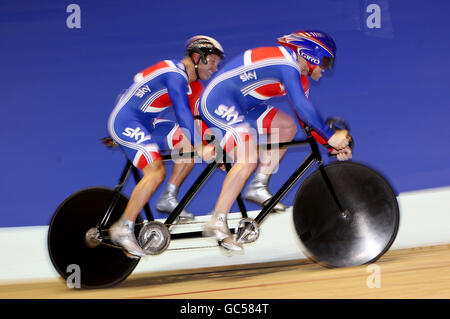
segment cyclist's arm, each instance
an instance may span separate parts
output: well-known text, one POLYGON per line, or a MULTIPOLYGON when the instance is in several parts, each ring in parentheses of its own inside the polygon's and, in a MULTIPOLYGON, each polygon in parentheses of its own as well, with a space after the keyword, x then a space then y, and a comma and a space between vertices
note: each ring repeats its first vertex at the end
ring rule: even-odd
POLYGON ((300 73, 296 68, 289 66, 283 66, 281 74, 283 83, 285 87, 287 94, 296 113, 300 120, 309 126, 323 139, 327 142, 334 133, 324 122, 315 108, 312 104, 306 97, 301 84, 300 73))
MULTIPOLYGON (((331 152, 335 149, 328 145, 327 140, 326 140, 321 136, 314 130, 312 130, 311 133, 312 137, 320 144, 323 145, 328 148, 329 151, 331 152)), ((303 128, 305 125, 305 123, 301 120, 299 119, 300 124, 303 128)))
POLYGON ((166 78, 166 82, 168 93, 173 105, 175 114, 180 127, 187 130, 190 136, 189 137, 192 145, 194 145, 194 120, 192 114, 190 110, 188 98, 186 91, 186 87, 187 83, 186 79, 180 74, 173 72, 166 78))
POLYGON ((210 137, 210 134, 207 134, 208 127, 202 119, 199 114, 199 101, 204 88, 203 84, 199 81, 195 81, 190 83, 189 84, 190 89, 188 92, 188 96, 190 109, 192 114, 194 118, 194 122, 204 144, 209 144, 209 140, 206 138, 210 137))
MULTIPOLYGON (((305 92, 305 96, 309 101, 310 99, 310 91, 309 80, 307 76, 305 75, 301 75, 301 83, 303 90, 305 92)), ((330 147, 328 147, 327 142, 325 139, 321 137, 318 133, 313 130, 312 129, 311 134, 316 141, 322 145, 323 145, 327 147, 331 153, 334 149, 330 147)), ((305 123, 299 119, 300 124, 303 128, 305 125, 305 123)))

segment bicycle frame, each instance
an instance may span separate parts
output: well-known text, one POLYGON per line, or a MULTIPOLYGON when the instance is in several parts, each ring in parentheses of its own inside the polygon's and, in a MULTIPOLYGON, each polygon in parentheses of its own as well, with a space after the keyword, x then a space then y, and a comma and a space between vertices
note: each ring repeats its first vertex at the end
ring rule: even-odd
MULTIPOLYGON (((319 169, 330 192, 338 208, 343 212, 342 207, 337 197, 332 185, 324 168, 321 155, 317 143, 311 134, 311 130, 305 126, 305 132, 308 134, 306 139, 275 144, 269 144, 259 145, 268 149, 275 148, 285 148, 294 146, 310 144, 311 152, 289 178, 273 196, 271 200, 265 205, 255 219, 256 223, 260 224, 275 206, 292 188, 311 167, 315 163, 319 164, 319 169)), ((163 224, 169 226, 173 223, 211 175, 215 169, 221 164, 217 161, 212 161, 207 166, 180 201, 178 206, 174 210, 167 218, 163 224)), ((140 180, 140 176, 136 167, 128 160, 125 166, 118 183, 114 190, 114 196, 108 209, 104 217, 99 226, 99 230, 104 230, 108 222, 111 213, 120 195, 120 193, 131 170, 137 184, 140 180)), ((190 232, 188 233, 182 233, 172 234, 172 239, 182 238, 201 237, 201 232, 190 232)), ((236 200, 240 209, 243 218, 248 217, 245 205, 240 194, 236 200)), ((144 207, 145 214, 148 221, 154 221, 148 202, 144 207)), ((231 169, 231 164, 225 160, 223 161, 227 172, 231 169)), ((164 161, 173 159, 170 154, 162 156, 164 161)), ((188 154, 179 154, 183 156, 194 156, 195 152, 188 154)), ((226 153, 222 152, 224 160, 226 158, 226 153)))
MULTIPOLYGON (((372 263, 383 255, 394 242, 399 226, 399 207, 395 193, 385 178, 376 171, 360 163, 331 163, 323 164, 318 145, 310 132, 305 129, 307 135, 306 139, 286 143, 259 145, 267 149, 282 148, 307 144, 311 151, 270 200, 257 214, 255 219, 248 218, 244 203, 239 195, 237 200, 243 218, 229 231, 236 234, 236 242, 244 244, 255 242, 260 234, 260 225, 277 204, 310 169, 311 173, 298 188, 292 207, 292 222, 306 257, 327 267, 344 267, 372 263), (348 210, 343 211, 339 199, 348 210), (313 164, 318 164, 319 168, 311 169, 313 164), (338 191, 339 201, 334 191, 338 191)), ((117 185, 114 189, 102 187, 90 187, 72 194, 59 205, 50 222, 48 233, 48 249, 51 261, 58 273, 65 279, 69 278, 67 267, 72 264, 83 265, 82 287, 102 288, 122 282, 135 268, 140 260, 125 257, 123 248, 111 239, 109 226, 121 216, 128 200, 122 193, 123 186, 131 174, 139 184, 140 172, 128 160, 117 185)), ((227 157, 217 146, 216 159, 207 165, 175 209, 163 223, 155 221, 147 202, 143 209, 148 218, 146 222, 140 215, 136 220, 134 232, 139 245, 150 255, 159 254, 169 248, 171 240, 202 237, 203 222, 173 223, 217 167, 223 164, 228 172, 232 167, 231 161, 221 161, 227 157), (188 224, 195 224, 195 232, 188 224)), ((194 153, 164 155, 163 160, 176 160, 177 156, 189 157, 194 153)), ((176 249, 220 247, 221 242, 214 246, 172 248, 176 249)), ((114 145, 111 138, 104 138, 104 144, 114 145)))

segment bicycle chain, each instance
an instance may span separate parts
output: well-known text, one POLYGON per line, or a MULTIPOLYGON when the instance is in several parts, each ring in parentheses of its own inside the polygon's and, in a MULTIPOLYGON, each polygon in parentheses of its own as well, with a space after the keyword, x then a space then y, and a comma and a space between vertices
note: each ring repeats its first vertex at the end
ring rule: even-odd
MULTIPOLYGON (((176 251, 196 249, 211 248, 220 247, 219 243, 218 245, 214 245, 200 246, 194 247, 172 248, 167 248, 167 250, 176 251)), ((104 242, 104 240, 110 240, 109 236, 104 236, 106 237, 102 237, 102 239, 99 244, 102 245, 113 248, 118 249, 123 249, 122 247, 112 244, 104 242)), ((205 223, 206 222, 202 222, 196 221, 198 222, 189 222, 170 224, 164 224, 169 227, 172 226, 188 225, 205 223)), ((136 223, 135 226, 142 226, 149 222, 145 222, 145 221, 141 223, 136 223)), ((229 220, 231 221, 238 220, 241 218, 233 218, 229 220)), ((109 229, 102 229, 102 232, 108 231, 109 233, 109 229)))
MULTIPOLYGON (((180 223, 164 224, 164 225, 169 227, 174 226, 189 225, 198 224, 202 224, 207 222, 193 221, 195 222, 186 222, 180 223)), ((145 222, 137 223, 136 222, 135 226, 143 226, 150 221, 143 221, 145 222)), ((240 220, 240 218, 232 218, 227 221, 231 221, 240 220)), ((109 229, 107 228, 103 229, 101 230, 103 231, 109 231, 109 229)))

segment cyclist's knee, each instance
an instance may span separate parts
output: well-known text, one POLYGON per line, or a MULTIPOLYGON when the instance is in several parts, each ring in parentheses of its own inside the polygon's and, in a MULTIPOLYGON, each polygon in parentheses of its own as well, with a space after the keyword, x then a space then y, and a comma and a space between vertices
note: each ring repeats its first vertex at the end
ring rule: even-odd
POLYGON ((254 135, 247 135, 245 142, 240 143, 233 148, 229 155, 234 158, 236 163, 241 163, 250 170, 252 166, 257 164, 258 160, 257 147, 257 143, 256 139, 254 135))
POLYGON ((256 168, 258 164, 257 143, 251 139, 242 145, 237 146, 236 163, 240 165, 240 171, 245 175, 250 175, 256 168))
POLYGON ((280 139, 292 139, 295 135, 297 132, 297 125, 294 119, 289 115, 281 111, 279 111, 276 116, 272 124, 271 131, 271 135, 273 135, 277 133, 280 137, 280 139))
POLYGON ((287 121, 286 119, 286 129, 293 137, 297 132, 297 124, 293 118, 289 116, 288 119, 287 121))
POLYGON ((247 163, 246 170, 247 168, 247 173, 250 175, 256 168, 258 164, 258 162, 257 161, 254 161, 247 163))
POLYGON ((163 161, 159 160, 156 161, 149 164, 143 168, 144 177, 143 178, 147 180, 151 180, 152 182, 153 183, 160 184, 164 181, 166 172, 165 165, 164 167, 163 161))

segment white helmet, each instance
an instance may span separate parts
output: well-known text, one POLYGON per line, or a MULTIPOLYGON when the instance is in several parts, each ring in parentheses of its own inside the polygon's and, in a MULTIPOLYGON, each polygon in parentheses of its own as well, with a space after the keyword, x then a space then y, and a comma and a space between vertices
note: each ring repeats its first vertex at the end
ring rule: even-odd
POLYGON ((206 56, 212 54, 219 56, 222 60, 224 57, 224 51, 221 45, 218 41, 211 37, 202 35, 197 35, 192 37, 187 41, 186 46, 186 55, 191 57, 192 53, 196 53, 200 54, 201 59, 204 64, 207 64, 206 56))

